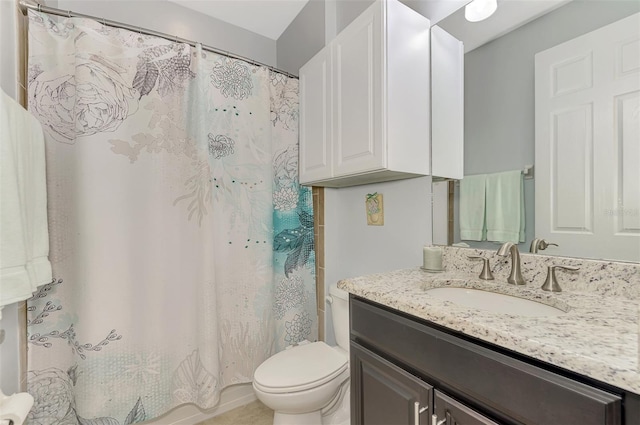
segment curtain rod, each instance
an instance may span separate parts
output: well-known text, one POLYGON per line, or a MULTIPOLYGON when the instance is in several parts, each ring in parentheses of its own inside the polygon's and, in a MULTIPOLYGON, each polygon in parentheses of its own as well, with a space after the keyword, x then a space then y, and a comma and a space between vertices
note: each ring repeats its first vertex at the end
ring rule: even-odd
MULTIPOLYGON (((26 16, 29 9, 48 14, 70 18, 75 17, 91 19, 108 26, 123 29, 142 34, 154 36, 162 38, 178 43, 188 44, 195 47, 197 43, 193 41, 148 29, 102 18, 60 9, 42 5, 34 0, 19 0, 18 4, 22 14, 26 16)), ((263 66, 275 72, 289 76, 287 77, 298 79, 298 76, 255 60, 202 44, 202 49, 211 52, 235 59, 238 59, 252 64, 256 66, 263 66)))

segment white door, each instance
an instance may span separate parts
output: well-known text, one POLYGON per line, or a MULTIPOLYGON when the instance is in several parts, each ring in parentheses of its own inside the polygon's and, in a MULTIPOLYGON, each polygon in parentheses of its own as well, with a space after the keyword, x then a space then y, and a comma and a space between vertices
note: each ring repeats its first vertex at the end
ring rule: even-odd
POLYGON ((299 160, 300 184, 332 178, 331 155, 331 50, 327 47, 321 51, 302 67, 299 74, 300 94, 300 131, 299 160))
POLYGON ((640 13, 629 17, 537 54, 535 60, 535 155, 536 159, 535 230, 536 236, 560 244, 553 254, 584 257, 640 261, 640 13))
POLYGON ((334 109, 333 113, 334 137, 334 175, 339 176, 359 173, 381 169, 386 166, 386 152, 383 150, 381 100, 382 88, 382 8, 383 2, 376 2, 339 34, 332 44, 334 67, 334 109))

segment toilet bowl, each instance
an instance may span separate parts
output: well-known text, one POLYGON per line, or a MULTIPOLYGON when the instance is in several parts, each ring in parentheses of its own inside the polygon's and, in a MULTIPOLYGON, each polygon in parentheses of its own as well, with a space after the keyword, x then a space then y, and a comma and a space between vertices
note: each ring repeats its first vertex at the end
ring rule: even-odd
MULTIPOLYGON (((276 354, 265 361, 255 370, 253 387, 257 397, 262 403, 274 410, 274 425, 326 425, 322 418, 327 414, 346 409, 343 403, 349 403, 348 397, 344 398, 348 392, 349 373, 348 336, 348 294, 334 286, 330 287, 328 301, 331 305, 334 328, 338 345, 333 347, 321 341, 296 345, 276 354)), ((326 416, 334 419, 337 415, 326 416)))

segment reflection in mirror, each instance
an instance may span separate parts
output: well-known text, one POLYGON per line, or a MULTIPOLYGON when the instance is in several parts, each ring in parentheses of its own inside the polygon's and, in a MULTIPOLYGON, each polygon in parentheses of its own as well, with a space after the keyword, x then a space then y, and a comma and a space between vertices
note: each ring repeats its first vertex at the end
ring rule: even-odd
MULTIPOLYGON (((640 262, 640 168, 640 95, 639 88, 626 89, 625 95, 614 94, 619 104, 635 110, 635 114, 618 112, 618 122, 599 123, 597 113, 587 114, 595 122, 582 125, 594 129, 605 127, 603 134, 593 130, 576 131, 572 126, 577 118, 570 114, 564 122, 560 113, 546 111, 554 119, 548 126, 561 138, 575 141, 574 145, 587 146, 586 157, 581 158, 568 148, 553 146, 542 159, 536 155, 536 137, 540 138, 540 119, 536 119, 536 109, 542 102, 536 99, 536 84, 541 85, 534 73, 537 54, 623 19, 640 12, 640 2, 634 0, 512 1, 499 1, 497 13, 485 21, 475 23, 465 22, 463 8, 437 24, 465 44, 464 115, 464 176, 487 174, 522 169, 535 163, 535 179, 524 179, 525 239, 519 246, 520 252, 528 252, 535 237, 560 246, 549 245, 545 250, 537 249, 542 254, 640 262), (589 247, 580 238, 590 233, 595 223, 600 223, 609 210, 619 215, 612 221, 631 243, 621 251, 609 249, 615 244, 606 239, 589 247), (551 200, 547 215, 556 223, 555 232, 544 233, 541 225, 536 230, 536 200, 545 195, 551 200), (607 143, 609 151, 618 151, 616 159, 620 165, 617 169, 607 168, 603 174, 594 168, 593 160, 607 143), (585 220, 580 226, 557 225, 567 214, 555 207, 563 202, 569 205, 579 205, 585 220), (610 195, 604 203, 597 203, 593 182, 604 177, 610 180, 610 195), (585 142, 592 136, 593 143, 585 142), (554 177, 559 184, 553 185, 554 177)), ((459 210, 460 182, 434 182, 434 217, 440 217, 440 223, 452 221, 449 232, 434 229, 434 243, 445 244, 464 242, 477 248, 497 249, 498 243, 460 240, 459 210)), ((629 53, 620 60, 632 84, 640 84, 640 27, 636 32, 617 51, 629 53)), ((558 75, 551 77, 576 85, 574 74, 558 75)), ((585 104, 591 101, 584 98, 576 101, 585 104)), ((617 61, 612 54, 610 62, 617 61)))

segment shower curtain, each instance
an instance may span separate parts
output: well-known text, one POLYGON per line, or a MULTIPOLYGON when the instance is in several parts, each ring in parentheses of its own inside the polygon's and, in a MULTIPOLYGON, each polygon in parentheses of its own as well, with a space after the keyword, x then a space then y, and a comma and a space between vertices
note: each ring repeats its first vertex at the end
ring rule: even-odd
POLYGON ((181 404, 192 403, 204 409, 215 406, 224 387, 251 381, 255 368, 270 355, 292 343, 317 338, 312 197, 309 189, 298 185, 298 82, 277 72, 171 41, 105 26, 90 19, 70 18, 54 21, 44 14, 29 12, 29 109, 45 128, 49 226, 54 279, 28 301, 28 390, 36 399, 28 424, 79 424, 122 425, 152 419, 181 404))

